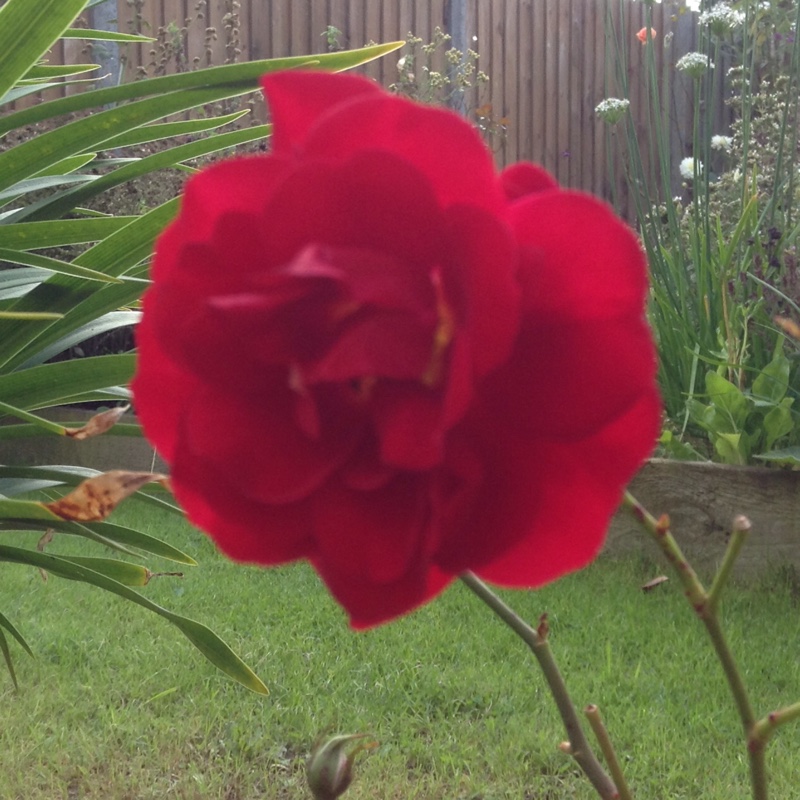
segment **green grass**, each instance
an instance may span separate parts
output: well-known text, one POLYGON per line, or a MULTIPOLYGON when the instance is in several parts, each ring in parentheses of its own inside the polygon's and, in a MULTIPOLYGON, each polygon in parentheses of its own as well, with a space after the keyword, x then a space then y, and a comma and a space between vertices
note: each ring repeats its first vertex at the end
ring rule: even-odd
MULTIPOLYGON (((270 687, 270 697, 252 694, 220 675, 165 621, 97 589, 52 578, 45 583, 35 570, 3 564, 0 609, 20 627, 38 657, 33 661, 13 644, 20 691, 0 668, 0 796, 5 800, 97 800, 307 798, 301 764, 317 736, 335 732, 369 732, 382 744, 360 763, 349 800, 409 798, 468 800, 591 798, 596 796, 557 745, 565 736, 532 656, 464 587, 455 584, 442 598, 406 618, 376 630, 355 634, 311 570, 302 565, 268 571, 234 565, 218 556, 206 539, 179 520, 131 505, 116 515, 184 548, 202 563, 181 579, 156 579, 143 590, 153 600, 210 625, 238 651, 270 687)), ((716 661, 675 580, 646 595, 638 587, 664 568, 643 561, 601 562, 538 593, 508 592, 509 601, 527 620, 549 611, 552 647, 578 705, 599 704, 637 798, 731 800, 749 798, 748 777, 739 724, 716 661)), ((732 589, 723 608, 725 622, 759 714, 800 698, 800 608, 796 583, 787 574, 753 587, 732 589)), ((779 731, 767 752, 774 798, 796 797, 800 724, 779 731)), ((99 552, 96 546, 62 536, 47 548, 52 552, 99 552)), ((30 534, 3 534, 16 543, 30 534)))

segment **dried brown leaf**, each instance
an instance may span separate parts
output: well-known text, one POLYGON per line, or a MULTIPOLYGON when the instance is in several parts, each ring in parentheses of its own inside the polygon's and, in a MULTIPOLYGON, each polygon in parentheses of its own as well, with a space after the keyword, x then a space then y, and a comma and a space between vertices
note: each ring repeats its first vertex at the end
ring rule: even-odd
POLYGON ((166 476, 156 473, 115 470, 85 480, 71 492, 58 500, 43 505, 53 513, 66 520, 83 522, 100 521, 106 519, 120 502, 146 484, 153 482, 163 482, 166 476))
POLYGON ((782 329, 785 333, 795 339, 800 340, 800 325, 793 320, 779 316, 774 318, 774 321, 778 327, 782 329))
POLYGON ((101 434, 105 432, 115 425, 119 420, 129 409, 131 405, 125 405, 99 413, 91 417, 83 427, 79 428, 65 428, 65 435, 76 440, 84 440, 101 434))
POLYGON ((668 581, 669 579, 667 576, 661 575, 649 581, 641 586, 641 590, 645 592, 651 591, 660 585, 668 581))

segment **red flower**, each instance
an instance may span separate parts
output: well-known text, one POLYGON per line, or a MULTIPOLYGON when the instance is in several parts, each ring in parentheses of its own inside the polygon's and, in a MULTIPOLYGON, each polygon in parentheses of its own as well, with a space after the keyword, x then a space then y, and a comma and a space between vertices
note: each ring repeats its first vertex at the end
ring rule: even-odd
MULTIPOLYGON (((646 27, 637 32, 636 37, 642 44, 646 44, 648 37, 648 29, 646 27)), ((653 41, 657 35, 657 31, 653 28, 649 28, 649 38, 653 41)))
POLYGON ((478 134, 457 115, 392 96, 361 77, 292 70, 263 79, 275 126, 271 154, 225 161, 203 171, 188 183, 180 215, 160 238, 138 335, 139 366, 133 389, 143 429, 171 466, 174 491, 190 517, 232 558, 266 565, 308 558, 359 628, 380 623, 428 601, 465 569, 505 586, 534 587, 585 565, 596 555, 625 485, 651 450, 660 424, 653 345, 643 317, 647 270, 636 238, 605 205, 585 194, 560 190, 547 172, 523 163, 497 174, 478 134))

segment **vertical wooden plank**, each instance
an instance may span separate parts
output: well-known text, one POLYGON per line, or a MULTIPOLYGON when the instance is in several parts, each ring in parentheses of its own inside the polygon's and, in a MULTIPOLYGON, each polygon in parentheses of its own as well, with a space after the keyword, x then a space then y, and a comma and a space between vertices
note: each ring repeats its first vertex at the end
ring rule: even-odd
POLYGON ((519 0, 505 0, 503 12, 503 52, 502 71, 498 77, 502 77, 504 102, 502 116, 509 119, 508 132, 502 167, 519 160, 519 134, 521 122, 519 112, 519 77, 521 65, 518 40, 519 24, 519 0))
POLYGON ((272 24, 272 2, 248 2, 249 10, 249 23, 247 32, 241 37, 246 40, 250 60, 258 60, 272 57, 272 45, 270 29, 272 24))
POLYGON ((311 33, 311 7, 315 0, 293 0, 290 10, 291 16, 291 55, 297 55, 308 54, 312 52, 311 33))
POLYGON ((520 0, 517 23, 518 32, 516 54, 511 55, 509 67, 515 72, 517 104, 514 114, 517 133, 517 147, 514 160, 532 160, 532 133, 534 116, 533 105, 533 73, 532 10, 533 0, 520 0))
POLYGON ((341 32, 338 37, 339 45, 344 48, 348 47, 346 36, 348 8, 348 0, 328 0, 329 6, 329 15, 327 24, 332 26, 341 32))
MULTIPOLYGON (((589 64, 594 78, 594 92, 592 102, 592 110, 606 97, 606 25, 604 4, 597 4, 594 24, 594 36, 595 46, 593 56, 593 64, 589 64)), ((606 136, 613 135, 605 123, 593 114, 593 160, 591 180, 591 191, 595 194, 610 200, 611 195, 607 188, 606 136)))
MULTIPOLYGON (((374 0, 362 0, 360 13, 364 16, 365 34, 365 44, 372 42, 380 42, 382 34, 382 14, 384 2, 377 2, 374 0)), ((366 74, 378 81, 381 77, 381 72, 380 67, 377 61, 371 61, 365 68, 366 74)))
MULTIPOLYGON (((491 110, 496 119, 508 116, 509 111, 506 107, 505 92, 505 86, 503 76, 505 65, 504 39, 505 35, 505 0, 491 0, 491 50, 490 73, 492 89, 491 98, 491 110)), ((504 138, 498 145, 496 156, 498 164, 503 165, 507 163, 507 142, 504 138)))
POLYGON ((545 25, 545 67, 544 72, 546 84, 545 91, 545 103, 543 111, 545 124, 544 145, 544 165, 553 175, 557 175, 558 161, 557 155, 558 141, 558 111, 559 101, 558 78, 558 58, 559 54, 558 29, 558 10, 559 0, 546 0, 545 25))
POLYGON ((557 19, 557 72, 555 77, 558 100, 557 125, 555 149, 556 161, 556 176, 560 183, 567 185, 569 181, 569 140, 570 110, 569 75, 571 44, 569 40, 571 0, 559 0, 557 19))
POLYGON ((384 41, 389 41, 405 39, 408 33, 412 31, 416 28, 415 19, 415 0, 396 0, 396 3, 387 3, 387 5, 393 5, 397 10, 397 22, 396 33, 390 33, 389 38, 384 39, 384 41))
POLYGON ((206 61, 205 54, 205 31, 208 24, 207 8, 207 0, 190 0, 187 4, 187 21, 186 25, 187 31, 186 35, 189 69, 197 69, 205 66, 206 61))
POLYGON ((284 57, 292 55, 292 19, 291 12, 292 0, 271 0, 272 15, 270 28, 271 42, 271 57, 284 57))
POLYGON ((545 150, 546 130, 546 120, 550 111, 546 89, 547 40, 546 29, 546 5, 552 0, 534 0, 532 8, 532 18, 531 22, 532 30, 531 45, 532 49, 531 72, 532 117, 531 124, 531 147, 530 158, 535 162, 544 164, 546 160, 545 150))
MULTIPOLYGON (((475 38, 472 43, 472 47, 479 53, 478 68, 489 76, 489 82, 478 87, 475 100, 476 108, 481 109, 481 113, 491 114, 491 106, 493 98, 494 84, 493 76, 491 72, 492 57, 491 14, 493 3, 489 0, 476 0, 473 28, 475 38)), ((487 134, 486 139, 488 145, 496 152, 497 146, 496 137, 487 134)))
POLYGON ((365 30, 364 0, 348 0, 347 17, 347 21, 344 40, 347 47, 352 48, 361 47, 365 45, 367 41, 365 30))
POLYGON ((327 0, 310 0, 309 5, 309 18, 308 53, 318 53, 327 51, 327 41, 326 30, 329 24, 329 12, 327 0))
POLYGON ((566 77, 569 82, 569 107, 570 111, 568 144, 567 148, 569 155, 565 158, 568 168, 568 186, 575 188, 582 188, 583 153, 586 127, 584 119, 586 100, 583 89, 584 74, 583 65, 584 52, 589 46, 586 40, 585 20, 586 0, 572 0, 572 5, 569 22, 569 36, 571 47, 568 71, 566 77))

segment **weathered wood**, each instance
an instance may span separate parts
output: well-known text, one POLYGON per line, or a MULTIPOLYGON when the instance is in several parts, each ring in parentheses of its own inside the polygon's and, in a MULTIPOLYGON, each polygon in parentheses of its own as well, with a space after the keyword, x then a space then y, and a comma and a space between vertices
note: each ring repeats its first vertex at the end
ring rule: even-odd
MULTIPOLYGON (((723 558, 734 516, 742 513, 752 521, 752 530, 736 564, 736 575, 754 577, 775 566, 790 565, 800 569, 800 472, 753 467, 739 467, 715 464, 680 462, 655 459, 643 468, 631 484, 630 491, 655 517, 668 513, 673 534, 689 561, 707 577, 723 558)), ((644 552, 660 558, 658 549, 628 511, 621 511, 614 517, 605 549, 610 555, 644 552)))

